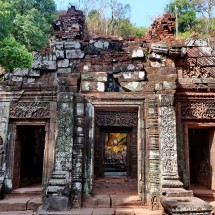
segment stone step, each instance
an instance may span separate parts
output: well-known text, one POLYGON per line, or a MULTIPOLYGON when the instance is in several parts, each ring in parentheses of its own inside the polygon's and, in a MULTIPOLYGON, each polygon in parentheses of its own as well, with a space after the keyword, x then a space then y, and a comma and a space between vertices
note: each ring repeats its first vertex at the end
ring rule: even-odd
POLYGON ((7 212, 3 211, 5 212, 0 212, 0 215, 36 215, 36 212, 30 211, 32 210, 28 210, 26 211, 11 211, 7 212))
POLYGON ((83 207, 102 208, 112 208, 121 207, 125 208, 140 207, 145 207, 146 205, 141 201, 140 201, 138 196, 136 195, 94 195, 93 197, 89 195, 90 196, 85 197, 83 205, 83 207))
POLYGON ((42 187, 38 187, 34 188, 21 188, 13 190, 12 192, 7 195, 7 198, 23 197, 40 197, 42 194, 42 187))
POLYGON ((197 189, 193 190, 194 196, 197 197, 204 199, 215 200, 215 191, 209 190, 204 189, 206 190, 200 190, 202 189, 196 190, 197 189))
POLYGON ((61 186, 65 186, 65 180, 63 179, 53 179, 49 180, 49 185, 56 185, 61 186))
POLYGON ((162 191, 163 196, 168 197, 193 197, 193 191, 191 190, 186 190, 182 188, 169 188, 167 189, 163 188, 162 191))
POLYGON ((212 210, 212 206, 206 202, 196 197, 162 197, 161 199, 161 203, 164 208, 168 213, 173 215, 184 214, 195 214, 208 215, 210 214, 212 210))
POLYGON ((38 207, 42 204, 42 200, 40 196, 40 198, 28 197, 24 197, 26 198, 7 198, 3 200, 0 200, 0 212, 5 211, 24 211, 29 210, 36 211, 38 207))
POLYGON ((67 172, 61 171, 56 171, 51 174, 51 178, 56 179, 65 179, 66 173, 67 172))
POLYGON ((66 186, 48 186, 47 191, 47 193, 58 193, 58 192, 63 190, 65 187, 66 186))
POLYGON ((48 212, 40 210, 38 210, 37 215, 163 215, 162 211, 150 211, 149 209, 137 208, 82 208, 80 209, 74 209, 70 211, 66 212, 48 212))

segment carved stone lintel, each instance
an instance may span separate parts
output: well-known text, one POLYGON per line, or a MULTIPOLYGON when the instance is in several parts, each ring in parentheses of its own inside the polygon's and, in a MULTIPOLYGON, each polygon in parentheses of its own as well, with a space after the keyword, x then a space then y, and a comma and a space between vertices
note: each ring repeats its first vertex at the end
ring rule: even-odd
POLYGON ((215 102, 185 102, 181 103, 181 112, 182 118, 191 119, 214 119, 215 117, 215 102))
POLYGON ((136 126, 138 121, 138 117, 136 112, 129 112, 123 111, 125 112, 107 111, 100 111, 96 112, 96 125, 99 126, 118 126, 129 127, 136 126))
POLYGON ((49 102, 20 102, 16 103, 13 103, 10 108, 10 118, 49 118, 50 112, 50 106, 49 102))

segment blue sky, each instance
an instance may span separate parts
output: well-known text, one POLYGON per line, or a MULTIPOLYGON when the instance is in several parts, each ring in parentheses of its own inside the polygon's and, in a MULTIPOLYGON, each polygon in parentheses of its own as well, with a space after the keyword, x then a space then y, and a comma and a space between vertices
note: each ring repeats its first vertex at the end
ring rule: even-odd
MULTIPOLYGON (((120 2, 124 4, 130 4, 131 8, 131 22, 137 26, 143 26, 147 27, 151 25, 151 24, 154 19, 155 18, 162 14, 166 5, 167 4, 171 1, 169 0, 117 0, 120 2)), ((67 6, 70 4, 68 3, 79 2, 76 0, 55 0, 58 9, 67 9, 67 6)))

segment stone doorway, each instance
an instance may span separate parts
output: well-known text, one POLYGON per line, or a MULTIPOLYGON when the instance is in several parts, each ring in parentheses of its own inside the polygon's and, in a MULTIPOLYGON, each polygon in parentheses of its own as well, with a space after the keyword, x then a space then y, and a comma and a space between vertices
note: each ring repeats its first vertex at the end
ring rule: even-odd
POLYGON ((15 130, 14 145, 15 146, 14 151, 13 179, 13 189, 24 187, 35 186, 42 183, 43 175, 43 161, 44 157, 45 139, 45 125, 17 125, 15 130))
POLYGON ((138 164, 137 159, 138 154, 137 133, 137 127, 138 123, 137 116, 137 111, 120 110, 106 111, 100 110, 95 113, 96 117, 94 155, 94 171, 95 179, 93 183, 93 194, 102 194, 106 193, 108 195, 115 193, 116 194, 124 194, 128 195, 132 194, 137 195, 138 191, 137 176, 137 169, 138 164))
POLYGON ((215 152, 215 127, 189 127, 188 130, 189 153, 189 161, 190 189, 194 186, 202 186, 212 190, 215 190, 215 160, 214 156, 215 152))
POLYGON ((99 140, 97 141, 96 154, 98 155, 95 159, 99 161, 95 163, 95 172, 97 177, 112 176, 127 176, 137 178, 135 177, 136 171, 136 166, 137 166, 136 162, 137 153, 135 153, 135 149, 132 150, 132 144, 134 149, 136 144, 132 140, 131 142, 131 137, 134 135, 132 129, 133 128, 117 127, 101 127, 99 130, 99 140), (130 167, 134 166, 134 168, 130 167))

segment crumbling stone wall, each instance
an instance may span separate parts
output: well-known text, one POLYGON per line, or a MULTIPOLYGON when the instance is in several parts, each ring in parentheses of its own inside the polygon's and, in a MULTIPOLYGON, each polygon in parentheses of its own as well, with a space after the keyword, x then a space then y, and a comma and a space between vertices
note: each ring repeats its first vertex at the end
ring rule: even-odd
MULTIPOLYGON (((134 40, 117 40, 113 38, 88 38, 85 30, 83 13, 72 7, 67 12, 61 15, 54 23, 55 35, 49 47, 33 54, 33 65, 31 69, 16 69, 13 74, 5 75, 3 84, 4 90, 10 92, 10 96, 15 92, 19 92, 21 101, 46 101, 49 105, 49 118, 50 128, 49 132, 52 151, 49 158, 51 161, 54 153, 54 160, 49 167, 48 179, 45 184, 46 188, 43 196, 44 201, 43 208, 49 210, 66 210, 71 207, 78 208, 82 206, 83 196, 91 193, 93 184, 93 165, 94 119, 96 112, 94 105, 98 104, 104 109, 106 105, 114 103, 114 107, 118 112, 117 103, 123 108, 127 108, 133 105, 139 110, 138 129, 138 146, 140 150, 138 154, 139 195, 141 200, 145 202, 154 210, 159 208, 159 200, 163 189, 178 188, 183 186, 179 179, 178 168, 177 150, 181 152, 177 146, 176 135, 175 94, 177 89, 181 88, 180 74, 184 71, 185 64, 190 72, 189 64, 183 62, 190 62, 189 57, 192 53, 187 45, 174 39, 174 17, 167 14, 157 19, 149 30, 145 37, 134 40)), ((10 116, 6 113, 4 121, 4 116, 0 118, 7 126, 10 116)), ((8 102, 6 111, 11 107, 8 102)), ((183 171, 179 166, 179 173, 183 171)), ((8 132, 4 130, 4 136, 8 132)), ((176 131, 183 133, 181 129, 176 131)))

